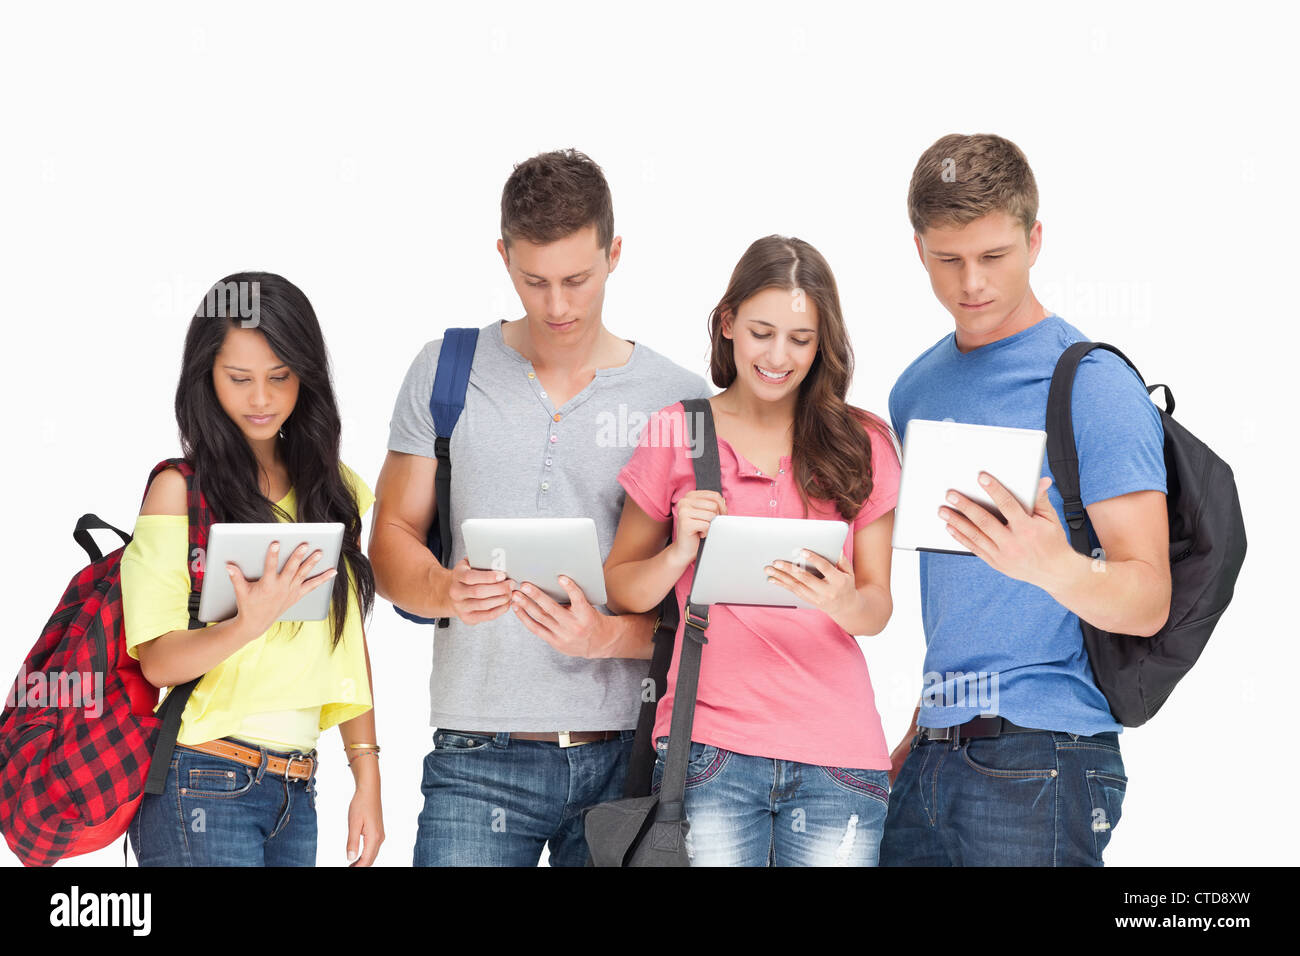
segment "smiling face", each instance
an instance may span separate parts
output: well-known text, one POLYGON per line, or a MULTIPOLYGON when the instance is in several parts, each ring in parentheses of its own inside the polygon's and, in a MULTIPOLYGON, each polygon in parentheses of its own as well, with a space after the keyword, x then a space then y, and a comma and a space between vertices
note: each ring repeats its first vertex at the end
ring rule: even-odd
POLYGON ((723 315, 722 336, 732 340, 737 377, 735 383, 763 401, 794 400, 817 355, 819 324, 817 308, 814 302, 795 291, 769 287, 743 301, 733 315, 723 315))
POLYGON ((915 236, 916 246, 937 298, 954 318, 958 349, 967 351, 1020 332, 1043 318, 1045 313, 1029 288, 1029 271, 1036 260, 1041 244, 1041 223, 1035 221, 1027 239, 1023 224, 1005 212, 995 211, 960 227, 931 227, 915 236))
POLYGON ((559 240, 542 244, 515 238, 507 249, 502 240, 498 240, 498 248, 525 311, 530 333, 535 340, 563 342, 596 334, 600 327, 606 279, 617 265, 621 250, 621 237, 613 237, 608 257, 598 242, 597 227, 591 224, 559 240))
POLYGON ((256 330, 231 325, 228 329, 223 343, 215 358, 212 370, 214 390, 222 408, 251 444, 274 440, 280 428, 295 407, 299 390, 299 379, 270 348, 264 335, 256 330))

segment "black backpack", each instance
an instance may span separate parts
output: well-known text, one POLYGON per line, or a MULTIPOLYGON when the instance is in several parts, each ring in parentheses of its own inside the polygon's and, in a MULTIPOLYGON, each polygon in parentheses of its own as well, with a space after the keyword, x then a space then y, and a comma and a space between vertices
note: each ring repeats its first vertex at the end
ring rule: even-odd
MULTIPOLYGON (((1200 656, 1214 628, 1229 603, 1246 553, 1246 534, 1232 469, 1202 442, 1173 419, 1174 397, 1167 385, 1147 385, 1148 394, 1165 387, 1168 405, 1161 413, 1164 435, 1172 588, 1170 614, 1163 628, 1151 638, 1112 634, 1079 620, 1095 683, 1106 698, 1116 721, 1132 728, 1149 721, 1200 656)), ((1072 547, 1083 554, 1091 554, 1085 511, 1081 502, 1077 452, 1073 438, 1071 399, 1074 377, 1081 359, 1093 349, 1106 349, 1123 359, 1145 384, 1135 365, 1117 349, 1105 343, 1081 342, 1070 345, 1057 362, 1049 393, 1046 422, 1048 462, 1063 501, 1072 547)))

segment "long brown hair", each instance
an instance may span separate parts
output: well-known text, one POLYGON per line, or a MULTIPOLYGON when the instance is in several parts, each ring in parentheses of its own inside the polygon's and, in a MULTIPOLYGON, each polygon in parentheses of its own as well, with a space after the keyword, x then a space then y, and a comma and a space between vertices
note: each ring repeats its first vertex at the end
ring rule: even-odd
POLYGON ((854 356, 844 322, 834 275, 825 259, 813 246, 797 238, 772 235, 752 242, 735 267, 723 297, 709 315, 711 346, 710 371, 713 382, 722 389, 731 386, 737 375, 732 341, 722 335, 724 315, 735 316, 742 303, 767 288, 784 289, 815 303, 819 322, 817 353, 797 396, 793 436, 792 459, 795 481, 807 517, 809 496, 832 502, 845 520, 853 520, 873 489, 871 443, 863 427, 873 427, 888 436, 888 428, 871 414, 848 404, 846 398, 853 374, 854 356))

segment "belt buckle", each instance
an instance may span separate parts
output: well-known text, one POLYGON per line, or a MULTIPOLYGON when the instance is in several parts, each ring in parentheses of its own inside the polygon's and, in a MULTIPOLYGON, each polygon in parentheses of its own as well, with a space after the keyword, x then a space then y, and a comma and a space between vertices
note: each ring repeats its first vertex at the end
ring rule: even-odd
POLYGON ((685 608, 685 616, 688 623, 702 630, 708 629, 709 621, 708 606, 705 606, 704 612, 701 614, 697 612, 692 604, 688 602, 685 608))
POLYGON ((315 758, 300 752, 295 752, 287 756, 284 771, 284 777, 287 781, 292 779, 290 775, 294 761, 303 761, 308 763, 310 768, 308 773, 307 780, 308 782, 314 772, 315 758))
POLYGON ((592 741, 574 741, 570 739, 571 731, 557 731, 558 746, 562 748, 566 748, 584 745, 592 741))

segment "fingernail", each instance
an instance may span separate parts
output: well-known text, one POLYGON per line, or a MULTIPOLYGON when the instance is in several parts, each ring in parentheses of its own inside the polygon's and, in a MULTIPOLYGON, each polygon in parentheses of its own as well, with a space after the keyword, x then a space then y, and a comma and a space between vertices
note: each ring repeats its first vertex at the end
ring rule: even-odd
POLYGON ((979 481, 981 485, 987 486, 990 482, 990 476, 982 472, 979 477, 979 481))
POLYGON ((954 493, 950 493, 946 499, 949 503, 954 505, 958 504, 958 496, 954 493))
POLYGON ((497 572, 496 581, 500 582, 506 578, 504 572, 497 572))
POLYGON ((273 551, 278 551, 279 547, 279 541, 275 542, 272 542, 271 546, 270 546, 273 551))
POLYGON ((938 511, 938 515, 943 519, 947 519, 949 516, 947 509, 941 507, 938 511))
POLYGON ((227 565, 226 569, 229 576, 234 577, 234 570, 233 566, 227 565))
POLYGON ((359 858, 359 852, 355 851, 349 851, 347 858, 347 862, 353 862, 359 858))

